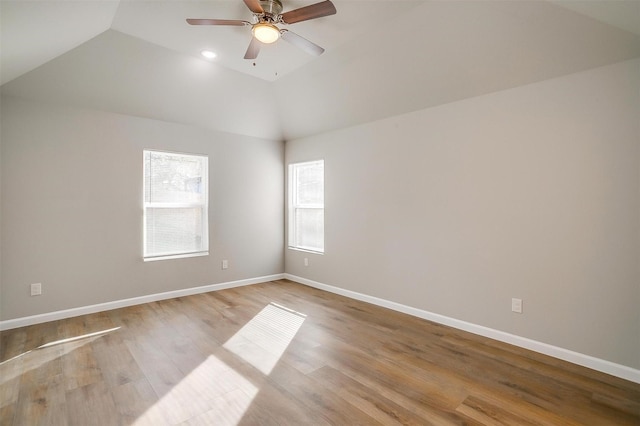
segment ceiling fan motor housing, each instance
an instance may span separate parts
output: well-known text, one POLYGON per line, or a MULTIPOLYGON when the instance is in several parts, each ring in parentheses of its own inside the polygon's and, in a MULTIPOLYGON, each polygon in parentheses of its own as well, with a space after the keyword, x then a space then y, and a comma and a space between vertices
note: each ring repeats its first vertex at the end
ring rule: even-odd
POLYGON ((273 19, 281 13, 283 8, 282 3, 278 0, 259 0, 259 5, 263 8, 265 15, 273 19))

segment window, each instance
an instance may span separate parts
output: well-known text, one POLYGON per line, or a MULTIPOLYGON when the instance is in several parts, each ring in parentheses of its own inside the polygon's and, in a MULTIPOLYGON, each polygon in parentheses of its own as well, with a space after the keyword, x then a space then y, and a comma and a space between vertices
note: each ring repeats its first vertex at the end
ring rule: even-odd
POLYGON ((323 253, 324 249, 324 160, 310 162, 289 164, 289 185, 288 189, 289 197, 289 239, 288 244, 290 248, 299 249, 323 253))
POLYGON ((192 155, 144 150, 144 260, 153 260, 171 257, 181 257, 207 255, 208 247, 208 156, 192 155))

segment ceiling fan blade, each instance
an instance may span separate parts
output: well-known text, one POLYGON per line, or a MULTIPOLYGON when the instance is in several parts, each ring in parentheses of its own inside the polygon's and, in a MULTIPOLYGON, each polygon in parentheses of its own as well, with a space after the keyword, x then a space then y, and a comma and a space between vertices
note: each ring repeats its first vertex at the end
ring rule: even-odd
POLYGON ((282 22, 289 24, 317 18, 330 15, 336 14, 336 8, 330 0, 325 0, 325 1, 290 11, 281 15, 282 22))
POLYGON ((254 37, 253 36, 245 54, 244 59, 256 59, 259 53, 260 49, 260 41, 259 41, 254 37))
POLYGON ((243 0, 246 5, 253 13, 258 14, 264 13, 264 11, 258 0, 243 0))
POLYGON ((324 51, 323 48, 308 40, 290 31, 286 30, 281 30, 281 37, 286 41, 300 48, 310 54, 317 56, 321 55, 324 51))
POLYGON ((251 23, 247 21, 241 20, 212 19, 186 19, 187 23, 191 25, 219 25, 234 26, 238 26, 251 25, 251 23))

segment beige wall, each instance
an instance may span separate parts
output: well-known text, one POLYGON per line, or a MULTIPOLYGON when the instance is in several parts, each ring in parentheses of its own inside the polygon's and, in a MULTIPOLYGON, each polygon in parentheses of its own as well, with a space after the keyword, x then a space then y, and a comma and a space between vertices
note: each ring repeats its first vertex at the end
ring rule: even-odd
POLYGON ((285 143, 286 163, 324 158, 326 203, 324 256, 285 250, 285 270, 290 274, 521 336, 635 368, 640 366, 640 59, 461 101, 363 125, 285 143), (511 313, 511 297, 523 298, 524 314, 511 313), (303 265, 303 257, 309 257, 309 267, 303 265))
POLYGON ((112 113, 52 106, 4 97, 2 101, 1 133, 2 213, 0 318, 4 320, 174 290, 283 273, 283 142, 259 139, 112 113), (210 165, 210 256, 150 262, 142 262, 142 150, 146 148, 208 154, 210 165), (42 282, 43 296, 29 297, 29 283, 42 282), (222 259, 229 259, 230 268, 223 271, 220 266, 222 259))

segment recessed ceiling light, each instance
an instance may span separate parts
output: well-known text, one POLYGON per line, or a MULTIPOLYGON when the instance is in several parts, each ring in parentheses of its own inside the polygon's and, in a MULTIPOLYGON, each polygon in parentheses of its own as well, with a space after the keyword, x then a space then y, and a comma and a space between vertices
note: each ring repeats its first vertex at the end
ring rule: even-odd
POLYGON ((214 59, 217 55, 216 53, 210 50, 202 50, 201 53, 202 56, 208 59, 214 59))

